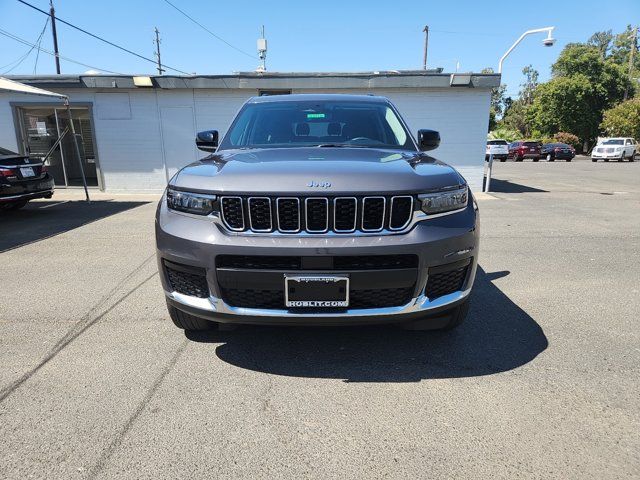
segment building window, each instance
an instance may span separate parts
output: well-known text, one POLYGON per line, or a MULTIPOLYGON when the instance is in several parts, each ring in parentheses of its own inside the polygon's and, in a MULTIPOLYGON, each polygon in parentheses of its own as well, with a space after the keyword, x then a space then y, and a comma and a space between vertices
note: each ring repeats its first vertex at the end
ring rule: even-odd
POLYGON ((284 95, 291 94, 291 90, 289 89, 280 89, 278 90, 259 90, 259 96, 284 95))

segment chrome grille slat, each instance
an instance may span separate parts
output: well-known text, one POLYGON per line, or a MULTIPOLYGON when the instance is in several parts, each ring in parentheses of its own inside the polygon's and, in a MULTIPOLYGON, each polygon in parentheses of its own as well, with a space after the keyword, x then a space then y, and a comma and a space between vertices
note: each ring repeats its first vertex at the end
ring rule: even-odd
POLYGON ((278 230, 284 233, 295 233, 300 232, 301 224, 300 199, 296 197, 280 197, 276 199, 276 213, 278 225, 278 230))
POLYGON ((271 199, 268 197, 249 197, 248 201, 249 223, 251 230, 258 232, 270 232, 273 227, 271 208, 271 199))
POLYGON ((381 196, 371 196, 369 197, 364 197, 362 201, 362 209, 361 228, 363 232, 375 232, 383 230, 386 210, 386 198, 381 196), (377 212, 381 209, 383 214, 381 215, 377 212), (378 217, 381 217, 379 223, 378 222, 378 217))
POLYGON ((335 197, 333 204, 334 211, 333 222, 333 229, 335 232, 342 233, 354 232, 357 227, 357 197, 335 197), (353 213, 350 212, 352 208, 353 213))
POLYGON ((244 212, 243 201, 241 197, 237 196, 230 196, 226 197, 221 197, 221 209, 222 219, 226 227, 233 231, 241 231, 245 230, 244 212))
POLYGON ((305 234, 322 234, 326 233, 343 234, 359 232, 370 234, 379 232, 383 233, 397 233, 409 228, 414 218, 415 199, 413 195, 313 197, 275 196, 250 196, 220 196, 222 222, 227 229, 234 232, 258 233, 305 234))
POLYGON ((324 233, 328 231, 329 225, 329 205, 328 198, 324 197, 310 197, 305 199, 305 224, 306 230, 310 233, 324 233), (322 228, 311 228, 311 223, 319 225, 323 225, 322 228), (324 217, 324 222, 322 223, 322 217, 324 217))
POLYGON ((395 196, 391 198, 389 210, 389 230, 396 231, 403 230, 411 222, 411 213, 413 210, 413 197, 408 195, 404 196, 395 196), (408 206, 403 207, 399 202, 407 203, 408 200, 408 206), (402 216, 405 215, 406 219, 402 216))

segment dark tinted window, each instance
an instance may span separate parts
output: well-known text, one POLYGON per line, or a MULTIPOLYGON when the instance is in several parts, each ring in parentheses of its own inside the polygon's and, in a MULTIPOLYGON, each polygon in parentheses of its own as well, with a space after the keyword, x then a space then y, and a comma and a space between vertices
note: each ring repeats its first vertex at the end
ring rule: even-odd
POLYGON ((489 145, 508 145, 508 143, 504 140, 490 140, 486 143, 489 145))
POLYGON ((341 145, 416 150, 411 137, 394 111, 388 104, 380 102, 354 101, 322 101, 318 102, 302 101, 273 101, 269 102, 247 104, 239 113, 221 144, 220 149, 279 147, 299 147, 321 145, 341 145))
POLYGON ((524 146, 528 147, 532 147, 539 146, 539 142, 524 142, 524 146))

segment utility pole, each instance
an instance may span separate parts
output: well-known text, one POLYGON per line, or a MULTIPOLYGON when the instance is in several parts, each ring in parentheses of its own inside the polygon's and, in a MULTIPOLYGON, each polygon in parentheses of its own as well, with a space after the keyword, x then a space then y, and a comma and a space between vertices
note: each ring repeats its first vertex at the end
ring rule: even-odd
MULTIPOLYGON (((629 78, 629 83, 631 83, 633 79, 632 77, 634 61, 635 52, 636 48, 638 31, 638 25, 633 29, 632 36, 632 41, 629 60, 629 70, 628 74, 629 78)), ((628 84, 625 88, 624 97, 624 101, 626 101, 628 97, 628 89, 629 91, 628 84)))
POLYGON ((157 58, 157 65, 158 75, 162 75, 165 70, 162 67, 161 61, 160 46, 160 42, 159 31, 156 26, 155 29, 155 39, 154 43, 156 44, 156 50, 155 55, 157 58))
POLYGON ((50 0, 50 15, 52 28, 53 42, 55 57, 56 70, 57 74, 61 74, 60 68, 60 64, 58 47, 56 27, 55 18, 55 10, 53 4, 53 0, 50 0))
POLYGON ((428 46, 429 28, 426 24, 422 32, 425 32, 424 54, 423 59, 423 69, 426 70, 427 68, 427 56, 428 46))

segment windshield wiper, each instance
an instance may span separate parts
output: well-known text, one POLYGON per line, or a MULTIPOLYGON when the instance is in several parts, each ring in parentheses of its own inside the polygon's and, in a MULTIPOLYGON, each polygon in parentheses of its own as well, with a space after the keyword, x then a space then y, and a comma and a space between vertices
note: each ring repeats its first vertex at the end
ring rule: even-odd
POLYGON ((322 148, 375 148, 374 146, 366 145, 348 144, 340 143, 330 144, 332 143, 329 143, 325 144, 321 144, 315 145, 315 147, 322 148))

